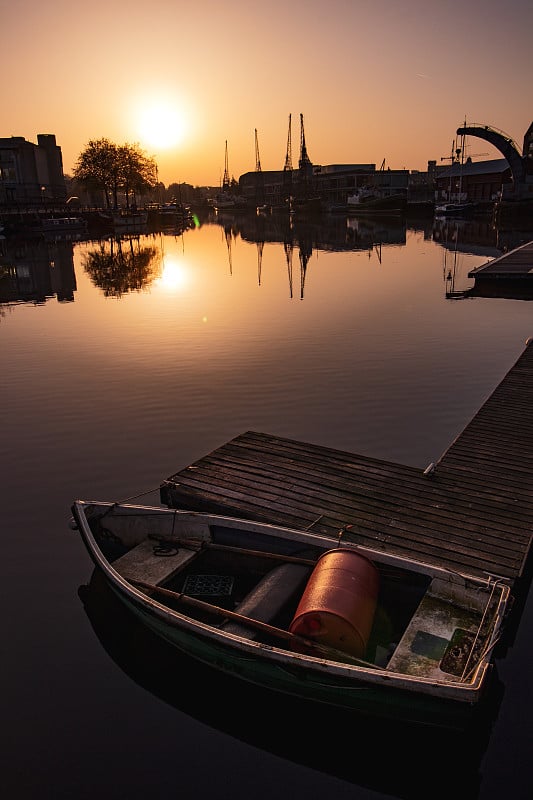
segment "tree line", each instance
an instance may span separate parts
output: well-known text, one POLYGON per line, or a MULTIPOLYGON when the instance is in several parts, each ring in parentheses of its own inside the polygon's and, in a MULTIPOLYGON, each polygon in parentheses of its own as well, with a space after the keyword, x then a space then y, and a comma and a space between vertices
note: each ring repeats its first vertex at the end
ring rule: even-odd
POLYGON ((144 193, 157 187, 157 166, 155 160, 144 153, 137 144, 128 144, 118 145, 105 138, 96 140, 90 140, 85 148, 78 157, 73 175, 89 192, 102 191, 107 208, 118 208, 118 194, 124 192, 127 208, 136 204, 136 195, 144 193))

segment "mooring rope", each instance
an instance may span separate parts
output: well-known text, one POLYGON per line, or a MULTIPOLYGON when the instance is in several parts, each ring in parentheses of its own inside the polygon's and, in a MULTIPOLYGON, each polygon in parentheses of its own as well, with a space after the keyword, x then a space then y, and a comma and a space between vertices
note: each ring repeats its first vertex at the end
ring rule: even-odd
POLYGON ((132 496, 123 499, 123 500, 119 501, 119 505, 130 501, 159 490, 161 486, 157 486, 152 488, 144 491, 132 496))

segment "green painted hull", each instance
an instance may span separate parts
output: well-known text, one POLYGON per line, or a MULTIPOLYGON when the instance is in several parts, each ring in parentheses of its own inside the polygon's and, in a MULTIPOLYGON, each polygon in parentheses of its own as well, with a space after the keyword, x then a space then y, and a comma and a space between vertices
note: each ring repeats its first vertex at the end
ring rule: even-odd
MULTIPOLYGON (((250 597, 258 605, 266 599, 285 602, 285 594, 269 579, 276 570, 269 570, 253 588, 243 587, 238 613, 158 585, 178 570, 183 575, 185 564, 196 559, 198 550, 187 546, 196 532, 196 542, 224 550, 250 554, 246 549, 229 546, 226 537, 232 542, 275 542, 281 551, 284 543, 289 548, 317 545, 321 537, 248 521, 184 512, 78 501, 73 508, 81 536, 97 568, 101 569, 112 591, 143 627, 184 654, 227 676, 285 697, 299 699, 321 707, 331 706, 377 718, 465 731, 482 718, 490 667, 489 660, 503 616, 509 588, 499 584, 488 584, 417 564, 424 577, 422 599, 418 585, 407 622, 403 622, 386 668, 358 656, 347 661, 348 648, 339 660, 337 651, 322 647, 323 657, 267 642, 283 640, 295 636, 286 628, 271 626, 252 616, 250 597), (454 645, 448 630, 470 627, 459 613, 459 595, 464 602, 472 603, 474 613, 482 600, 485 617, 492 602, 493 606, 485 634, 488 644, 475 668, 461 681, 448 663, 446 672, 439 667, 445 651, 434 654, 426 642, 460 652, 465 648, 454 645), (167 527, 181 545, 165 560, 155 551, 151 540, 160 537, 167 527), (243 620, 252 627, 263 626, 261 640, 240 631, 243 620), (88 508, 93 525, 102 523, 99 545, 84 512, 88 508), (215 612, 224 619, 220 625, 201 621, 215 612), (197 616, 182 613, 182 607, 194 605, 197 616), (227 616, 238 619, 226 628, 227 616), (220 536, 222 543, 212 542, 212 535, 220 536), (176 530, 183 530, 186 536, 180 540, 176 530), (126 552, 116 552, 117 541, 126 552), (436 630, 443 635, 427 633, 436 630)), ((284 562, 297 560, 301 567, 303 559, 265 551, 269 555, 284 562)), ((273 621, 281 609, 275 604, 267 609, 273 621)), ((282 571, 284 593, 287 587, 287 572, 282 571)), ((469 660, 459 666, 465 673, 469 660)))
POLYGON ((127 598, 111 584, 112 588, 124 604, 133 612, 140 622, 161 638, 187 655, 219 671, 263 688, 313 702, 348 709, 369 716, 457 730, 463 730, 474 722, 477 710, 477 704, 460 703, 379 685, 371 685, 362 681, 356 682, 321 673, 318 680, 308 669, 288 667, 262 657, 253 656, 236 647, 228 647, 218 640, 199 636, 179 627, 166 623, 127 598))

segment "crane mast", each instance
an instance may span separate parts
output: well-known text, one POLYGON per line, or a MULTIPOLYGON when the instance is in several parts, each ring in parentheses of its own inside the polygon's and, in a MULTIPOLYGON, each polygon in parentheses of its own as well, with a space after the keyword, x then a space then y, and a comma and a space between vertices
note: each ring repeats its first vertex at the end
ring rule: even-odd
POLYGON ((284 167, 284 171, 292 171, 293 167, 292 166, 291 141, 291 114, 289 114, 287 145, 286 154, 284 167))
POLYGON ((230 187, 230 182, 228 164, 228 154, 227 139, 225 145, 225 166, 223 178, 222 187, 223 191, 229 191, 230 187))
POLYGON ((262 171, 259 152, 257 129, 255 129, 255 145, 256 165, 255 188, 255 197, 256 205, 263 205, 265 197, 264 178, 262 171))
POLYGON ((300 155, 299 166, 300 170, 304 170, 312 165, 308 155, 306 147, 304 125, 303 114, 300 114, 300 127, 301 131, 300 138, 300 155))
POLYGON ((285 161, 283 172, 282 199, 285 202, 290 202, 292 194, 292 179, 293 173, 291 147, 291 114, 289 114, 288 126, 287 145, 285 161))

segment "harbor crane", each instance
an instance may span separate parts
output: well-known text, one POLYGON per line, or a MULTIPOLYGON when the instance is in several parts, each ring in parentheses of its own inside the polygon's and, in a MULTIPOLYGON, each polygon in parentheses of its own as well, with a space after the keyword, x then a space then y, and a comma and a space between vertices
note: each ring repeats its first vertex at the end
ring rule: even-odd
POLYGON ((300 155, 299 166, 300 170, 306 170, 313 165, 308 155, 306 147, 304 125, 304 121, 303 114, 300 114, 300 155))
POLYGON ((289 114, 287 145, 286 154, 284 167, 284 171, 292 171, 293 167, 292 166, 291 141, 291 114, 289 114))
POLYGON ((228 154, 227 139, 225 142, 225 166, 222 184, 222 190, 227 192, 230 188, 230 181, 228 165, 228 154))
POLYGON ((300 154, 298 180, 298 200, 306 202, 309 198, 312 179, 313 168, 312 163, 308 155, 306 146, 304 124, 303 114, 300 114, 300 154))
POLYGON ((264 185, 264 177, 261 166, 257 130, 255 128, 255 148, 256 166, 255 197, 256 205, 263 205, 264 203, 265 192, 264 185))
POLYGON ((284 166, 283 171, 283 183, 281 193, 281 197, 284 202, 289 202, 292 195, 292 180, 293 172, 291 148, 291 114, 289 114, 288 125, 287 146, 284 166))

